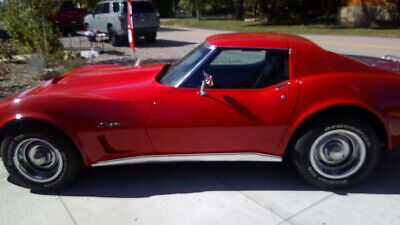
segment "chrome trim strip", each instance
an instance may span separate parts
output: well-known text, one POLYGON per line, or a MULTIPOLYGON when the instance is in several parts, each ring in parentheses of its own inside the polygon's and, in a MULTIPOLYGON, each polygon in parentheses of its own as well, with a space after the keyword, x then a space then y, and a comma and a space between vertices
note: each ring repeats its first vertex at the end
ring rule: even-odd
POLYGON ((176 154, 154 155, 146 155, 142 156, 130 157, 119 159, 110 160, 102 161, 96 163, 91 166, 96 167, 103 166, 122 165, 141 163, 146 163, 169 162, 174 162, 197 161, 247 161, 270 162, 282 162, 282 157, 271 155, 259 153, 205 153, 203 154, 176 154))
POLYGON ((278 90, 291 84, 290 82, 286 82, 286 83, 280 85, 275 88, 277 90, 278 90))

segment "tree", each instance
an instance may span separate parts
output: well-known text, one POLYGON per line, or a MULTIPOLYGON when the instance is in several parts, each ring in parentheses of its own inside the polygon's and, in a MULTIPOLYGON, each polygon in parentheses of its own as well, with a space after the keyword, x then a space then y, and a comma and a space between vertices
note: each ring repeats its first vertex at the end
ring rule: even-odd
POLYGON ((261 18, 265 18, 266 16, 266 0, 258 0, 258 16, 261 18))
POLYGON ((200 20, 201 18, 201 16, 199 6, 199 0, 194 0, 195 2, 195 7, 197 19, 200 20))
POLYGON ((97 2, 101 1, 99 0, 73 0, 73 1, 75 5, 79 4, 79 6, 91 9, 93 9, 97 2))
POLYGON ((235 8, 234 19, 237 20, 243 20, 244 16, 244 0, 235 0, 235 8))
POLYGON ((206 0, 180 0, 179 4, 177 5, 181 8, 188 10, 194 11, 199 21, 201 18, 201 8, 205 1, 206 0))
POLYGON ((53 29, 53 25, 49 19, 52 10, 55 8, 56 4, 54 0, 4 0, 0 16, 2 20, 4 28, 11 37, 13 42, 23 47, 26 52, 39 52, 47 59, 62 51, 62 45, 58 38, 59 38, 59 34, 53 29))

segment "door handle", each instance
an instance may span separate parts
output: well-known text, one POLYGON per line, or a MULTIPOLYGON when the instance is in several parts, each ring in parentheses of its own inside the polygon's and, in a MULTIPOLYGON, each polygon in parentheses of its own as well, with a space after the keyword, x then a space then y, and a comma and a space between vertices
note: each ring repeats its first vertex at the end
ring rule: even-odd
POLYGON ((275 88, 275 90, 278 90, 290 85, 291 83, 290 82, 286 82, 286 83, 280 85, 275 88))

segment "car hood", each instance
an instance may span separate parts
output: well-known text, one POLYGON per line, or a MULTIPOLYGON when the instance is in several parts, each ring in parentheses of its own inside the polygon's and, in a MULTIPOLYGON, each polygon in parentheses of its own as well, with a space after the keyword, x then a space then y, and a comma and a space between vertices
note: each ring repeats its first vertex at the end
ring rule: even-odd
POLYGON ((120 66, 116 65, 95 65, 83 67, 72 71, 58 77, 52 79, 35 88, 26 91, 19 94, 17 98, 23 98, 40 95, 75 95, 93 95, 106 97, 110 94, 114 95, 129 96, 136 92, 145 90, 148 91, 155 88, 162 88, 167 89, 171 88, 156 82, 155 78, 167 64, 154 64, 152 65, 145 65, 133 67, 120 66))

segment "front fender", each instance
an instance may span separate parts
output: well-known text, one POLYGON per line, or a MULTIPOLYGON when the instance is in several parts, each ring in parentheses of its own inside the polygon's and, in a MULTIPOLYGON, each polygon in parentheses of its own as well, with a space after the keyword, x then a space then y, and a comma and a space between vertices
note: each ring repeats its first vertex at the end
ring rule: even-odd
POLYGON ((71 133, 56 119, 52 116, 43 111, 33 111, 28 107, 24 107, 23 105, 17 106, 20 102, 19 98, 18 101, 13 100, 7 103, 0 106, 0 134, 9 124, 17 123, 25 121, 36 121, 44 123, 56 128, 62 132, 70 138, 70 139, 75 145, 79 151, 85 164, 88 164, 88 160, 86 156, 82 150, 83 146, 81 141, 79 137, 71 133))

